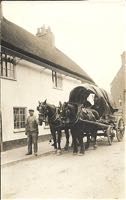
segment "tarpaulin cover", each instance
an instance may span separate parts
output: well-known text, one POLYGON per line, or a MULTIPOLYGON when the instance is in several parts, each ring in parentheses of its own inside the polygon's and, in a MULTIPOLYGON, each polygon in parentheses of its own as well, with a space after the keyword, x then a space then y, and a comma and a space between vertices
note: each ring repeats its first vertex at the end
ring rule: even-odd
POLYGON ((79 86, 74 88, 70 93, 69 98, 69 102, 80 104, 85 104, 86 100, 87 102, 87 97, 92 93, 96 95, 94 96, 98 98, 97 99, 96 104, 92 107, 95 109, 96 107, 96 109, 102 117, 102 114, 107 114, 111 112, 112 114, 114 111, 114 104, 110 96, 110 94, 109 96, 105 90, 93 85, 86 83, 84 84, 82 85, 84 86, 79 86))

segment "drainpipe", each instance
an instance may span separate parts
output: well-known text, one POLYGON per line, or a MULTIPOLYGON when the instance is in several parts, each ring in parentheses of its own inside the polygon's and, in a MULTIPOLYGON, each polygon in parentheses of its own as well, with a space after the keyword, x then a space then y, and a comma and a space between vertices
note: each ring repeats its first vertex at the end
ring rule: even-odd
MULTIPOLYGON (((3 147, 2 134, 2 114, 1 110, 0 111, 0 139, 1 151, 3 151, 3 147)), ((2 2, 0 5, 0 22, 3 17, 2 2)), ((1 109, 1 77, 0 79, 0 109, 1 109)))
POLYGON ((1 152, 3 151, 3 146, 2 133, 2 112, 0 110, 0 140, 1 152))
POLYGON ((3 143, 2 130, 2 117, 1 104, 2 94, 1 89, 2 91, 1 86, 1 84, 2 82, 0 77, 0 147, 1 147, 0 151, 3 151, 3 143))
POLYGON ((124 89, 124 103, 123 107, 124 111, 124 116, 125 126, 126 124, 126 89, 124 89))

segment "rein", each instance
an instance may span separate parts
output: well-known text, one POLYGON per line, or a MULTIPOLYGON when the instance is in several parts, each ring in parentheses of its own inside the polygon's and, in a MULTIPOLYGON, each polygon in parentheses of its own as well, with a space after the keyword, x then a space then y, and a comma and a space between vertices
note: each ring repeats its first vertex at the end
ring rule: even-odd
POLYGON ((48 120, 51 121, 51 120, 54 121, 56 120, 56 109, 55 107, 55 112, 54 113, 51 117, 49 116, 48 115, 48 120))

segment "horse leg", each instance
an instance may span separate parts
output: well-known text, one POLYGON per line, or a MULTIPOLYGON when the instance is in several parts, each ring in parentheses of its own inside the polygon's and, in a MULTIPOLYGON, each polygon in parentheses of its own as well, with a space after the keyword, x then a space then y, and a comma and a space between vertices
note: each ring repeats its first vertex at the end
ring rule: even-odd
POLYGON ((55 152, 57 151, 57 145, 56 134, 55 130, 52 130, 51 132, 54 144, 54 146, 53 144, 55 152))
POLYGON ((57 137, 58 147, 57 154, 60 155, 61 153, 61 137, 62 135, 61 130, 59 131, 57 131, 57 137))
POLYGON ((77 134, 75 129, 74 126, 71 130, 72 137, 73 143, 73 154, 77 154, 78 150, 77 141, 76 133, 77 134))
POLYGON ((97 147, 97 131, 95 131, 97 130, 93 131, 93 136, 94 140, 93 141, 93 148, 96 149, 97 147))
POLYGON ((64 149, 64 150, 68 151, 69 143, 69 129, 65 128, 66 141, 66 143, 64 149))
POLYGON ((87 141, 85 145, 85 149, 88 149, 90 145, 90 136, 88 132, 87 133, 87 141))
POLYGON ((80 150, 79 155, 83 155, 85 152, 85 144, 83 142, 83 133, 81 131, 78 135, 78 139, 80 146, 80 150))
POLYGON ((71 147, 73 147, 73 137, 72 140, 71 147))
MULTIPOLYGON (((71 146, 73 149, 73 136, 72 138, 71 146)), ((72 131, 71 134, 72 136, 72 131)), ((71 129, 70 130, 71 132, 71 129)))

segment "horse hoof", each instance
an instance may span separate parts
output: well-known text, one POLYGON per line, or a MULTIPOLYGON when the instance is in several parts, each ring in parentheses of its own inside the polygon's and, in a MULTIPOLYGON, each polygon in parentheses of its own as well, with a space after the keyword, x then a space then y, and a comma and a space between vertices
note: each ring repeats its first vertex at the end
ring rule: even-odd
POLYGON ((60 156, 61 154, 62 153, 57 153, 57 156, 60 156))
POLYGON ((68 151, 68 147, 64 147, 64 151, 68 151))
POLYGON ((78 153, 79 156, 83 156, 85 154, 83 153, 78 153))
POLYGON ((93 148, 95 149, 99 146, 96 145, 94 145, 93 148))
POLYGON ((88 143, 87 141, 85 144, 84 142, 85 149, 88 149, 90 145, 89 141, 88 143))
POLYGON ((73 152, 73 155, 77 155, 77 152, 73 152))
POLYGON ((57 152, 56 148, 53 152, 53 154, 56 154, 57 152))
POLYGON ((57 155, 61 155, 61 150, 57 150, 57 155))

